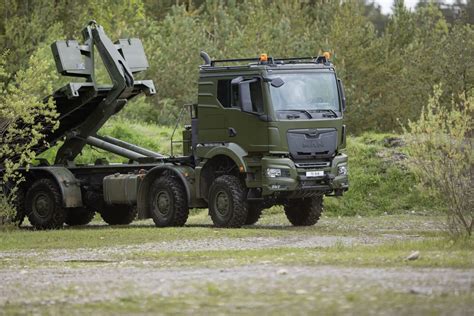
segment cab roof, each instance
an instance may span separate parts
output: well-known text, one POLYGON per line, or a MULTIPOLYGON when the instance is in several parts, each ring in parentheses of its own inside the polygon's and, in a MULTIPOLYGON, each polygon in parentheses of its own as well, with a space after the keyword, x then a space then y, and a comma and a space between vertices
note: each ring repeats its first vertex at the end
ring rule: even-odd
POLYGON ((232 70, 230 71, 269 70, 283 70, 306 69, 323 69, 334 70, 334 66, 326 56, 308 57, 274 58, 263 54, 258 58, 225 59, 221 59, 211 60, 206 53, 202 52, 201 55, 206 63, 200 66, 200 71, 206 73, 210 72, 211 73, 232 70))

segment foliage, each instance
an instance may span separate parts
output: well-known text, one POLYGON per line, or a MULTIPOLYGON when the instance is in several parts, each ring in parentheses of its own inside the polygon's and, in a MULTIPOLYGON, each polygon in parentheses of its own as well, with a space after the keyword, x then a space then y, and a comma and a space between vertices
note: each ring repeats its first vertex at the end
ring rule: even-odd
MULTIPOLYGON (((28 68, 17 72, 13 78, 14 84, 0 86, 0 160, 3 171, 1 180, 0 197, 1 202, 0 217, 4 223, 13 220, 14 208, 17 185, 22 181, 22 174, 17 170, 21 167, 27 167, 35 158, 34 146, 49 146, 43 142, 45 131, 57 128, 55 105, 51 98, 45 103, 38 95, 45 95, 52 87, 47 84, 53 81, 48 70, 49 65, 41 56, 42 51, 38 49, 38 52, 30 58, 28 68)), ((0 76, 6 76, 4 65, 7 59, 5 54, 0 56, 0 76)))
MULTIPOLYGON (((121 117, 115 117, 108 121, 99 132, 100 135, 104 135, 114 137, 147 149, 164 154, 169 155, 171 146, 170 142, 173 128, 166 126, 158 126, 155 124, 146 123, 141 121, 136 121, 121 117)), ((86 146, 80 155, 75 160, 76 163, 92 163, 98 159, 105 159, 109 162, 127 162, 127 159, 99 149, 88 146, 86 146)), ((62 143, 58 143, 57 145, 42 153, 40 157, 47 159, 50 163, 54 162, 55 155, 62 143)), ((175 139, 181 137, 179 128, 176 133, 175 139)), ((179 151, 176 145, 174 149, 179 151)))
POLYGON ((435 90, 427 105, 423 110, 418 121, 409 122, 405 132, 409 142, 410 166, 421 181, 422 185, 432 194, 443 200, 448 219, 448 227, 451 233, 458 235, 466 234, 471 236, 474 226, 474 193, 472 189, 474 185, 474 152, 473 133, 474 97, 467 100, 461 98, 461 102, 452 101, 450 109, 441 104, 442 89, 438 86, 435 90))
MULTIPOLYGON (((151 68, 141 76, 153 79, 158 89, 158 96, 139 104, 142 109, 147 102, 152 115, 146 121, 172 125, 177 115, 176 106, 197 101, 197 82, 200 50, 205 50, 214 58, 251 57, 263 52, 279 57, 315 55, 324 50, 331 50, 339 75, 345 82, 348 104, 347 121, 350 131, 357 134, 371 130, 390 132, 400 130, 399 121, 405 123, 418 117, 424 101, 429 97, 433 85, 441 83, 444 87, 443 104, 449 103, 450 94, 472 96, 474 87, 474 28, 470 23, 473 1, 444 6, 422 0, 414 12, 407 9, 402 1, 395 1, 393 15, 385 16, 372 1, 356 0, 345 1, 297 0, 270 1, 266 0, 196 0, 162 1, 138 0, 30 1, 7 0, 0 5, 0 12, 5 18, 0 24, 0 47, 11 51, 6 64, 9 82, 18 69, 24 68, 27 59, 41 43, 49 44, 54 40, 62 38, 80 38, 80 31, 90 19, 96 19, 113 39, 131 36, 142 38, 151 68)), ((99 69, 98 76, 101 80, 108 76, 103 69, 99 69)), ((142 119, 136 112, 131 117, 142 119)))
POLYGON ((349 174, 350 188, 343 197, 335 198, 325 198, 325 212, 336 215, 379 215, 385 213, 392 214, 401 211, 421 211, 437 209, 439 201, 432 199, 417 188, 414 174, 405 168, 404 161, 406 157, 403 140, 399 135, 365 133, 357 137, 349 137, 347 141, 347 153, 349 157, 349 174))

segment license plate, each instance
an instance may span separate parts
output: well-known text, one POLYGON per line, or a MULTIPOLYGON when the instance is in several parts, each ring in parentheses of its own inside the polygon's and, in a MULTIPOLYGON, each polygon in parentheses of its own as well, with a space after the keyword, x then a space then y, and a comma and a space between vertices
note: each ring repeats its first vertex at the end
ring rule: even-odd
POLYGON ((324 171, 307 171, 306 173, 306 177, 319 177, 324 176, 324 171))

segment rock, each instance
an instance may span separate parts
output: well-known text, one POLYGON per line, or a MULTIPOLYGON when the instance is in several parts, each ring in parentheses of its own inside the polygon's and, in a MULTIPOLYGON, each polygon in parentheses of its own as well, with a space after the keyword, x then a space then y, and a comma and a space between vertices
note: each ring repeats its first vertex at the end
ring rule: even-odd
POLYGON ((285 269, 279 269, 277 272, 278 275, 284 275, 288 274, 288 271, 285 269))
POLYGON ((420 253, 419 251, 415 251, 411 253, 406 259, 410 261, 416 260, 420 257, 420 253))

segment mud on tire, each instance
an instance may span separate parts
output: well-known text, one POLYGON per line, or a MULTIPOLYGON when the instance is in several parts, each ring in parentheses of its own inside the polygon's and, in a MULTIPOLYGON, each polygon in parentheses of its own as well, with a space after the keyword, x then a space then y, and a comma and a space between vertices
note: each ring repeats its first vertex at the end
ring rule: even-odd
POLYGON ((284 206, 285 213, 289 221, 295 226, 309 226, 313 225, 317 223, 320 217, 323 210, 323 196, 318 196, 316 197, 308 198, 304 199, 290 200, 288 204, 284 206))
POLYGON ((186 223, 189 215, 189 210, 187 200, 187 195, 184 187, 179 180, 171 176, 162 176, 155 180, 150 189, 150 196, 149 207, 151 216, 154 222, 157 227, 182 226, 186 223))
POLYGON ((209 195, 209 212, 215 227, 237 228, 243 226, 247 219, 248 211, 246 199, 246 189, 237 177, 229 175, 223 175, 214 180, 210 188, 209 195))

